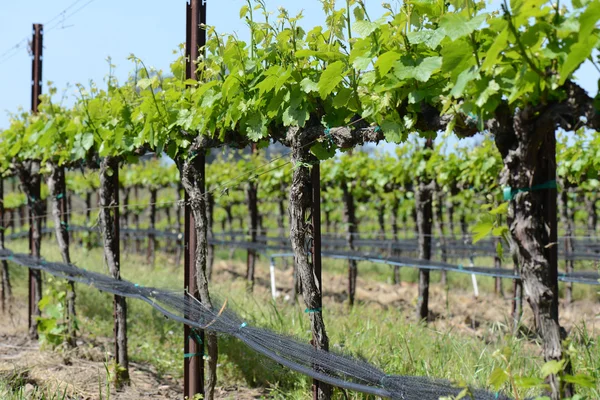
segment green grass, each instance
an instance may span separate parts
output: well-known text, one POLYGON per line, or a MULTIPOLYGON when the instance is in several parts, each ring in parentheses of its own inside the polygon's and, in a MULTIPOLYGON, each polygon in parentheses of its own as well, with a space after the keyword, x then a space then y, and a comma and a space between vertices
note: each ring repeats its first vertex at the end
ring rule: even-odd
MULTIPOLYGON (((328 301, 324 308, 324 316, 332 348, 369 361, 389 374, 421 375, 467 383, 479 387, 487 387, 488 376, 502 363, 493 355, 496 350, 507 348, 512 350, 511 366, 515 375, 538 376, 542 365, 540 344, 521 337, 512 337, 502 323, 488 324, 481 330, 481 337, 467 336, 450 329, 442 331, 413 322, 413 310, 382 309, 360 302, 350 311, 345 304, 328 301)), ((235 339, 222 336, 219 343, 219 385, 238 385, 270 388, 269 397, 287 399, 306 399, 310 385, 309 380, 261 357, 235 339)), ((129 353, 132 361, 152 364, 160 374, 181 377, 183 364, 182 353, 183 330, 181 325, 166 319, 146 303, 128 300, 129 353)), ((309 324, 303 306, 273 301, 264 291, 250 295, 246 293, 244 280, 238 279, 211 285, 211 290, 221 298, 227 297, 229 307, 239 312, 248 323, 294 336, 306 343, 310 340, 309 324)), ((77 306, 81 332, 92 337, 112 337, 112 296, 85 286, 77 285, 77 306)), ((122 277, 145 286, 181 288, 183 280, 183 268, 174 266, 171 259, 159 253, 154 269, 147 265, 143 256, 122 253, 122 277)), ((600 381, 600 349, 598 332, 592 334, 583 326, 579 326, 571 333, 574 369, 600 381)), ((76 245, 72 245, 73 263, 90 270, 108 274, 100 247, 87 251, 76 245)), ((385 283, 391 279, 391 268, 385 265, 359 262, 360 278, 385 283)), ((10 265, 16 296, 26 299, 26 269, 10 265)), ((450 288, 471 289, 471 280, 469 275, 449 273, 450 288)), ((345 260, 326 260, 326 273, 346 275, 347 264, 345 260)), ((42 255, 49 260, 60 260, 57 247, 46 239, 42 246, 42 255)), ((595 289, 576 284, 575 298, 592 298, 596 296, 595 289)), ((493 291, 493 278, 478 278, 481 293, 493 291)), ((402 268, 402 280, 415 282, 419 272, 415 269, 402 268)), ((600 383, 593 388, 579 390, 590 399, 600 398, 600 383)), ((27 252, 26 241, 9 243, 11 249, 18 252, 27 252)), ((218 249, 216 259, 229 259, 229 250, 218 249)), ((233 260, 245 260, 245 251, 233 252, 233 260)), ((491 260, 475 260, 477 265, 489 265, 491 260)), ((266 271, 267 263, 263 258, 258 268, 266 271)), ((353 392, 349 398, 368 398, 353 392)), ((433 281, 439 280, 439 273, 433 273, 433 281)))

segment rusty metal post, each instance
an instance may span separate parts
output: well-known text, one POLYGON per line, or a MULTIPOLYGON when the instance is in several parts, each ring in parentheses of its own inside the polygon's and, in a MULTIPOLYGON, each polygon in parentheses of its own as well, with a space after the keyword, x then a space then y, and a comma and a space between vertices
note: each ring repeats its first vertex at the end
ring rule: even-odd
MULTIPOLYGON (((204 375, 203 348, 204 332, 194 332, 189 326, 184 325, 184 398, 192 399, 197 394, 204 394, 204 375)), ((199 49, 206 44, 205 30, 200 29, 200 24, 206 24, 206 4, 201 0, 190 0, 186 5, 186 79, 196 79, 195 62, 199 55, 199 49)), ((184 288, 191 295, 199 299, 196 277, 195 259, 197 240, 195 230, 195 221, 189 203, 189 196, 185 192, 184 227, 184 288)))
MULTIPOLYGON (((32 60, 31 100, 31 110, 34 114, 38 112, 38 108, 40 101, 40 97, 42 90, 42 65, 43 43, 43 24, 33 24, 33 35, 31 44, 32 60)), ((38 277, 41 272, 29 269, 29 297, 28 306, 29 314, 28 323, 31 339, 37 339, 37 328, 34 333, 31 328, 38 325, 33 321, 40 314, 38 304, 37 293, 41 292, 41 288, 37 288, 38 282, 38 277)), ((38 258, 41 256, 39 247, 34 243, 34 231, 38 225, 34 219, 31 207, 35 207, 35 204, 31 204, 29 213, 30 226, 29 227, 29 244, 31 256, 38 258)), ((35 201, 41 201, 40 196, 41 189, 38 184, 38 187, 32 189, 32 195, 35 196, 35 201)), ((41 236, 41 231, 36 233, 41 236)))
POLYGON ((33 113, 37 113, 40 100, 39 98, 42 92, 42 66, 43 44, 43 24, 33 24, 33 36, 31 44, 32 58, 32 71, 31 110, 33 113))
MULTIPOLYGON (((311 169, 312 206, 312 255, 312 259, 314 272, 317 282, 320 295, 318 307, 320 310, 322 307, 322 295, 323 291, 322 286, 322 266, 321 243, 321 194, 320 171, 320 163, 317 162, 311 169)), ((312 388, 313 398, 315 400, 319 400, 319 388, 320 382, 316 380, 313 380, 312 388)), ((315 337, 313 337, 313 343, 316 348, 317 346, 317 341, 315 337)))

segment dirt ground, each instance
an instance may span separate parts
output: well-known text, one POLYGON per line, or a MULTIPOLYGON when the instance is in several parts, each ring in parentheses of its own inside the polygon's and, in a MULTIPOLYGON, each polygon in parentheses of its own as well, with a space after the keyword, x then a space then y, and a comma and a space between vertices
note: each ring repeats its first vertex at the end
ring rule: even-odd
MULTIPOLYGON (((38 342, 27 339, 26 304, 13 304, 11 315, 3 314, 0 326, 0 379, 20 382, 26 393, 33 393, 36 387, 48 388, 52 394, 58 388, 69 395, 68 399, 107 399, 105 358, 111 347, 109 339, 91 339, 84 336, 79 338, 78 348, 74 350, 52 351, 40 350, 38 342)), ((449 329, 478 337, 485 341, 485 331, 494 323, 508 323, 511 300, 508 282, 505 297, 501 298, 491 293, 483 293, 476 299, 472 292, 452 289, 448 296, 443 286, 433 284, 430 289, 431 325, 443 331, 449 329)), ((126 400, 133 399, 181 399, 182 382, 169 376, 160 378, 152 366, 132 363, 130 367, 132 385, 118 392, 111 388, 110 399, 126 400)), ((404 283, 400 286, 364 280, 359 274, 357 285, 357 300, 374 307, 404 310, 408 320, 414 320, 413 314, 417 293, 416 284, 404 283)), ((561 304, 560 314, 561 322, 568 331, 584 320, 591 334, 597 335, 600 330, 600 303, 592 300, 581 300, 569 305, 561 304)), ((324 272, 323 277, 325 303, 333 301, 339 303, 346 301, 347 279, 342 275, 331 275, 324 272)), ((215 264, 213 279, 219 283, 244 278, 245 263, 220 261, 215 264)), ((265 395, 264 391, 239 387, 219 387, 217 399, 257 399, 265 395)), ((292 268, 277 271, 277 289, 283 298, 291 292, 292 268)), ((269 268, 257 268, 255 290, 266 297, 270 294, 269 268)), ((532 314, 525 302, 524 307, 524 323, 532 327, 532 314)))

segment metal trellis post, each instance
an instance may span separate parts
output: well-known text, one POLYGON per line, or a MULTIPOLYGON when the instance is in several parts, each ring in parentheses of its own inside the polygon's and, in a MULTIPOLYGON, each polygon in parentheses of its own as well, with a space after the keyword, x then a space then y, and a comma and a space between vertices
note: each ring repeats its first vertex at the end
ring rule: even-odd
MULTIPOLYGON (((40 97, 42 90, 42 65, 43 43, 43 24, 33 24, 33 35, 31 43, 32 65, 31 98, 31 110, 34 114, 38 112, 38 108, 40 101, 40 97)), ((35 278, 40 272, 30 270, 28 279, 29 281, 29 300, 28 304, 29 316, 29 329, 32 337, 37 339, 37 332, 31 332, 34 319, 39 314, 36 296, 37 291, 37 282, 35 278)), ((33 219, 33 215, 30 207, 29 245, 30 249, 30 253, 33 257, 40 258, 39 249, 34 242, 34 230, 38 226, 33 219)), ((41 187, 33 188, 34 195, 40 195, 41 187)), ((42 201, 36 197, 35 201, 42 201)), ((35 203, 30 205, 35 208, 35 203)))
MULTIPOLYGON (((191 399, 197 394, 204 394, 204 365, 202 356, 203 352, 203 332, 197 334, 186 325, 184 329, 184 397, 191 399)), ((199 49, 205 45, 206 40, 205 33, 199 26, 206 23, 206 4, 201 0, 190 0, 186 5, 186 79, 196 79, 195 63, 199 55, 199 49)), ((194 218, 190 206, 187 192, 185 196, 184 223, 184 288, 191 295, 199 299, 196 277, 197 273, 195 263, 196 246, 197 242, 194 218)), ((204 158, 203 154, 196 156, 204 158)))

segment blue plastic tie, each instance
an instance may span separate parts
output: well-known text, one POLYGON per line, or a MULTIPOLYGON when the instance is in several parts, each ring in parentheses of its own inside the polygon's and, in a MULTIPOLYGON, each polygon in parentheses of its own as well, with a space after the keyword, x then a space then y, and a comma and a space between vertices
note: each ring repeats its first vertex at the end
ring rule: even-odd
POLYGON ((57 200, 59 200, 63 198, 64 197, 64 193, 59 193, 56 197, 57 200))
POLYGON ((375 134, 376 133, 381 131, 381 130, 380 126, 376 126, 374 129, 375 134))
POLYGON ((537 185, 531 186, 533 187, 521 188, 516 189, 509 187, 505 187, 503 190, 503 196, 505 201, 509 201, 513 199, 517 193, 534 191, 548 189, 557 189, 557 184, 556 180, 550 180, 550 181, 537 185))
POLYGON ((248 323, 244 322, 240 325, 240 329, 239 327, 240 330, 246 327, 248 325, 246 324, 248 323))
POLYGON ((332 131, 328 127, 324 129, 324 132, 327 138, 330 145, 333 145, 334 143, 333 138, 330 131, 332 131))
POLYGON ((313 313, 320 312, 322 311, 322 307, 318 307, 320 308, 311 309, 307 308, 305 309, 305 313, 313 313))
POLYGON ((459 270, 463 270, 464 266, 461 264, 459 264, 458 267, 459 270))
POLYGON ((185 359, 194 357, 199 356, 204 356, 204 353, 202 352, 198 353, 184 353, 184 357, 185 359))
POLYGON ((134 283, 134 287, 139 287, 140 285, 136 283, 135 285, 134 283))

